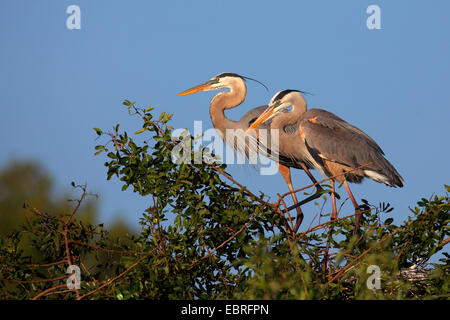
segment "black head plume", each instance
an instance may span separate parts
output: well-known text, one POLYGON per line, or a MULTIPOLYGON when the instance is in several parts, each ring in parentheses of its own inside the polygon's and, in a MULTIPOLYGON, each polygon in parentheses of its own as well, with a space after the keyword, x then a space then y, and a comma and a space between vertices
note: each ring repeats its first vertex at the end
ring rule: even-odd
POLYGON ((292 92, 298 92, 302 94, 305 94, 312 95, 311 93, 304 91, 292 89, 287 89, 279 92, 276 97, 273 98, 274 101, 282 99, 284 96, 292 92))
POLYGON ((240 74, 232 73, 222 73, 217 76, 217 78, 230 77, 238 77, 244 80, 250 80, 258 83, 264 87, 267 91, 269 91, 268 87, 261 82, 255 79, 249 77, 238 75, 240 74))

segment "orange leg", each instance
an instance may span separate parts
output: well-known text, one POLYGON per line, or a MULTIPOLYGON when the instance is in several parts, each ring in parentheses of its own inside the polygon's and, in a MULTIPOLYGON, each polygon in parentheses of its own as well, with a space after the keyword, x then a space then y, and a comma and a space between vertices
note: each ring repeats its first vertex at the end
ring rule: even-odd
POLYGON ((298 163, 306 173, 311 180, 316 186, 316 192, 312 195, 305 199, 300 202, 300 205, 302 205, 313 200, 317 199, 321 194, 323 190, 321 186, 317 182, 316 180, 304 163, 300 162, 298 162, 298 163))
MULTIPOLYGON (((335 183, 334 179, 330 179, 331 186, 332 190, 331 195, 332 202, 332 206, 331 221, 333 221, 337 219, 337 215, 338 215, 336 207, 336 200, 334 192, 335 192, 335 183)), ((329 256, 328 254, 330 246, 332 231, 333 226, 330 226, 330 231, 329 229, 327 244, 325 253, 323 261, 323 266, 322 270, 325 272, 327 269, 327 265, 329 260, 329 256)))
POLYGON ((338 213, 337 214, 336 204, 336 200, 334 192, 335 192, 335 183, 333 179, 330 179, 331 184, 332 188, 331 198, 332 200, 332 210, 331 219, 333 220, 337 219, 338 213))
MULTIPOLYGON (((278 163, 278 168, 281 174, 285 180, 288 186, 291 193, 292 198, 295 204, 299 203, 294 192, 294 189, 292 185, 291 177, 290 172, 290 168, 278 163)), ((296 207, 297 213, 297 220, 296 224, 300 225, 303 219, 303 213, 300 207, 298 206, 296 207)))
POLYGON ((355 225, 354 234, 356 234, 356 233, 359 228, 359 223, 361 215, 362 214, 356 201, 350 189, 346 180, 344 180, 344 185, 347 191, 354 206, 355 210, 355 225))

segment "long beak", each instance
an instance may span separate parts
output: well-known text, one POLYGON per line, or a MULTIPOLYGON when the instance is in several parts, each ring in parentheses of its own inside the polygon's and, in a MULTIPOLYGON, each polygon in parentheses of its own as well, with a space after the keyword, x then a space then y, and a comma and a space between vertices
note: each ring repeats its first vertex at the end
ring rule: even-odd
POLYGON ((275 106, 271 106, 265 110, 250 126, 246 131, 247 134, 250 130, 254 129, 264 122, 274 114, 275 106))
POLYGON ((177 96, 182 96, 187 95, 198 92, 202 91, 206 91, 210 89, 213 83, 210 81, 208 81, 204 83, 191 88, 186 90, 182 92, 177 94, 177 96))

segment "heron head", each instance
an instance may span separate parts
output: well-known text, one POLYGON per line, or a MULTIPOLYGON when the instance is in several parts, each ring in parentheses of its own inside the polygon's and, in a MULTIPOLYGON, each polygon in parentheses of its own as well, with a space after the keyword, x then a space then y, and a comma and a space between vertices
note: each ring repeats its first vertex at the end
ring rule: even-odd
POLYGON ((207 91, 225 89, 227 88, 230 89, 238 85, 242 85, 245 86, 244 77, 239 75, 235 73, 222 73, 201 84, 193 87, 182 92, 176 95, 181 96, 203 91, 207 91))
POLYGON ((296 104, 299 99, 304 100, 302 95, 303 91, 296 90, 286 89, 288 90, 283 90, 276 93, 272 98, 269 103, 268 107, 251 125, 247 130, 247 132, 257 127, 261 124, 271 119, 281 112, 285 111, 287 109, 296 104))
POLYGON ((264 84, 259 81, 255 79, 239 75, 240 74, 225 72, 227 73, 222 73, 212 78, 206 82, 189 89, 177 94, 178 96, 182 96, 202 91, 207 91, 224 89, 228 89, 232 90, 233 88, 242 87, 246 90, 245 80, 251 80, 256 82, 260 84, 268 90, 268 89, 264 84))

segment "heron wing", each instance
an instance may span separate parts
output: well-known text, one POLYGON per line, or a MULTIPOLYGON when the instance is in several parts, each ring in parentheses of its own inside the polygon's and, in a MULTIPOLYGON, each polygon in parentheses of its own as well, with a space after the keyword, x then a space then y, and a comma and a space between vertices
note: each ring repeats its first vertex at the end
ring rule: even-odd
POLYGON ((352 125, 336 115, 328 111, 321 109, 309 109, 304 115, 309 118, 318 117, 325 120, 326 124, 332 127, 336 127, 341 128, 358 135, 366 139, 366 143, 370 144, 370 147, 377 151, 383 155, 385 155, 383 151, 377 143, 368 135, 363 131, 355 126, 352 125))
POLYGON ((331 113, 324 110, 316 109, 311 109, 304 114, 299 124, 299 130, 309 150, 313 156, 342 164, 351 167, 356 167, 370 163, 379 157, 383 152, 376 142, 361 130, 349 124, 342 119, 331 113))

